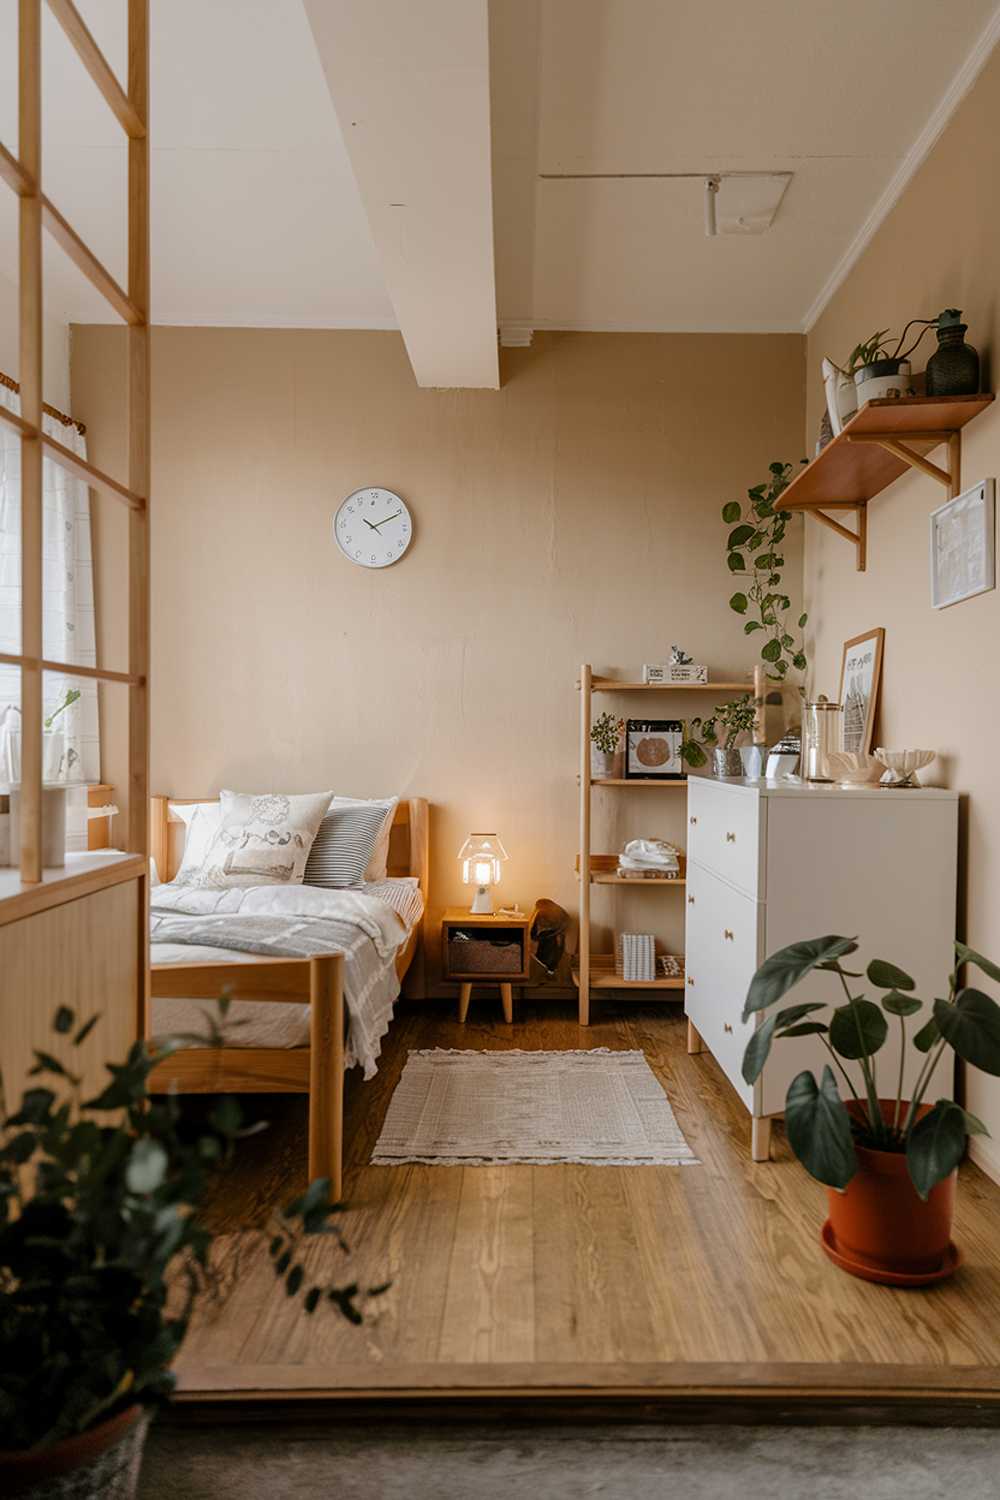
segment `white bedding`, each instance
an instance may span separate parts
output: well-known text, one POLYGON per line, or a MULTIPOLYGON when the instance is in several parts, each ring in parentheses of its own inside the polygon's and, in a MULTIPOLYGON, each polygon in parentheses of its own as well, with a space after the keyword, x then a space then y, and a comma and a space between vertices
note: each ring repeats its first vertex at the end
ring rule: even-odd
MULTIPOLYGON (((153 888, 151 903, 152 964, 239 961, 248 957, 246 950, 175 940, 185 923, 202 936, 207 923, 218 923, 221 933, 227 918, 282 918, 291 930, 307 933, 311 919, 343 923, 345 1005, 349 1016, 346 1065, 361 1064, 366 1079, 375 1073, 382 1038, 389 1024, 399 989, 394 960, 423 912, 423 900, 416 878, 393 878, 352 889, 324 889, 302 885, 211 890, 165 883, 153 888)), ((229 1011, 226 1026, 228 1044, 239 1047, 301 1047, 309 1044, 309 1006, 235 1001, 229 1011)), ((152 1000, 152 1035, 204 1030, 205 1001, 170 998, 152 1000)))

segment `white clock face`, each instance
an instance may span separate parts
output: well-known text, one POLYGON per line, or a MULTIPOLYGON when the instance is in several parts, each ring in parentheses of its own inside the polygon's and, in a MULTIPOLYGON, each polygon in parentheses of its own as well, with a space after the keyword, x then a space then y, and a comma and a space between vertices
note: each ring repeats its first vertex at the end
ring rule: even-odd
POLYGON ((395 493, 380 487, 358 489, 343 501, 334 518, 334 535, 339 548, 352 562, 368 568, 384 568, 399 560, 407 550, 412 539, 412 522, 406 503, 395 493))

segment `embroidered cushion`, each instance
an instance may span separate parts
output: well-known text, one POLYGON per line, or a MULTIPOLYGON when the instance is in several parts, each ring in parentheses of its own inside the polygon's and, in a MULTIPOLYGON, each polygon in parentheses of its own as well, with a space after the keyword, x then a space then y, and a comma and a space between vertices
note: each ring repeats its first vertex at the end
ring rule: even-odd
POLYGON ((220 795, 220 822, 199 868, 191 872, 185 883, 215 888, 281 884, 301 884, 312 845, 332 797, 330 792, 292 796, 273 793, 252 795, 223 790, 220 795))

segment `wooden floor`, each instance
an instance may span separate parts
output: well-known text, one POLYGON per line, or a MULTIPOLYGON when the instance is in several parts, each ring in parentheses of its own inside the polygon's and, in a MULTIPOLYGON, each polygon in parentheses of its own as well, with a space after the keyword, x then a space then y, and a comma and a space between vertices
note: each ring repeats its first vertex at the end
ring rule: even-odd
MULTIPOLYGON (((780 1128, 775 1130, 775 1162, 751 1163, 747 1117, 710 1056, 687 1057, 682 1018, 673 1006, 602 1003, 594 1026, 580 1031, 571 1012, 526 1014, 510 1029, 495 1021, 491 1002, 476 1000, 469 1025, 460 1029, 444 1010, 404 1013, 394 1022, 377 1079, 349 1089, 350 1274, 363 1282, 392 1281, 374 1322, 355 1330, 331 1310, 307 1317, 276 1286, 258 1233, 271 1203, 285 1200, 304 1185, 304 1100, 267 1098, 271 1131, 248 1141, 211 1207, 233 1288, 194 1325, 177 1368, 182 1393, 321 1395, 544 1392, 768 1395, 789 1400, 824 1393, 834 1400, 892 1398, 1000 1403, 1000 1190, 971 1165, 962 1169, 956 1232, 966 1263, 951 1283, 915 1293, 876 1287, 840 1273, 821 1254, 818 1242, 825 1194, 792 1159, 780 1128), (382 1118, 409 1049, 430 1046, 484 1048, 642 1048, 701 1164, 680 1168, 367 1166, 382 1118)), ((309 1266, 332 1272, 337 1253, 326 1241, 311 1251, 309 1266)))

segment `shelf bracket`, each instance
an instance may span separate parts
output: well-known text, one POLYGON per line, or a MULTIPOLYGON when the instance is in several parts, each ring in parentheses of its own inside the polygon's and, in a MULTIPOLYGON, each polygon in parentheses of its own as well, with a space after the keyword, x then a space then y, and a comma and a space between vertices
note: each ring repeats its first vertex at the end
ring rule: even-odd
MULTIPOLYGON (((853 531, 818 508, 810 509, 809 513, 844 539, 853 544, 856 549, 856 567, 859 572, 866 570, 867 548, 867 502, 850 506, 855 510, 857 530, 853 531)), ((845 505, 837 508, 847 508, 845 505)))
POLYGON ((899 434, 872 432, 845 435, 849 443, 875 443, 912 468, 935 480, 948 490, 951 499, 961 492, 961 434, 959 430, 935 432, 914 432, 905 434, 912 441, 948 442, 948 468, 942 468, 906 445, 899 434))

